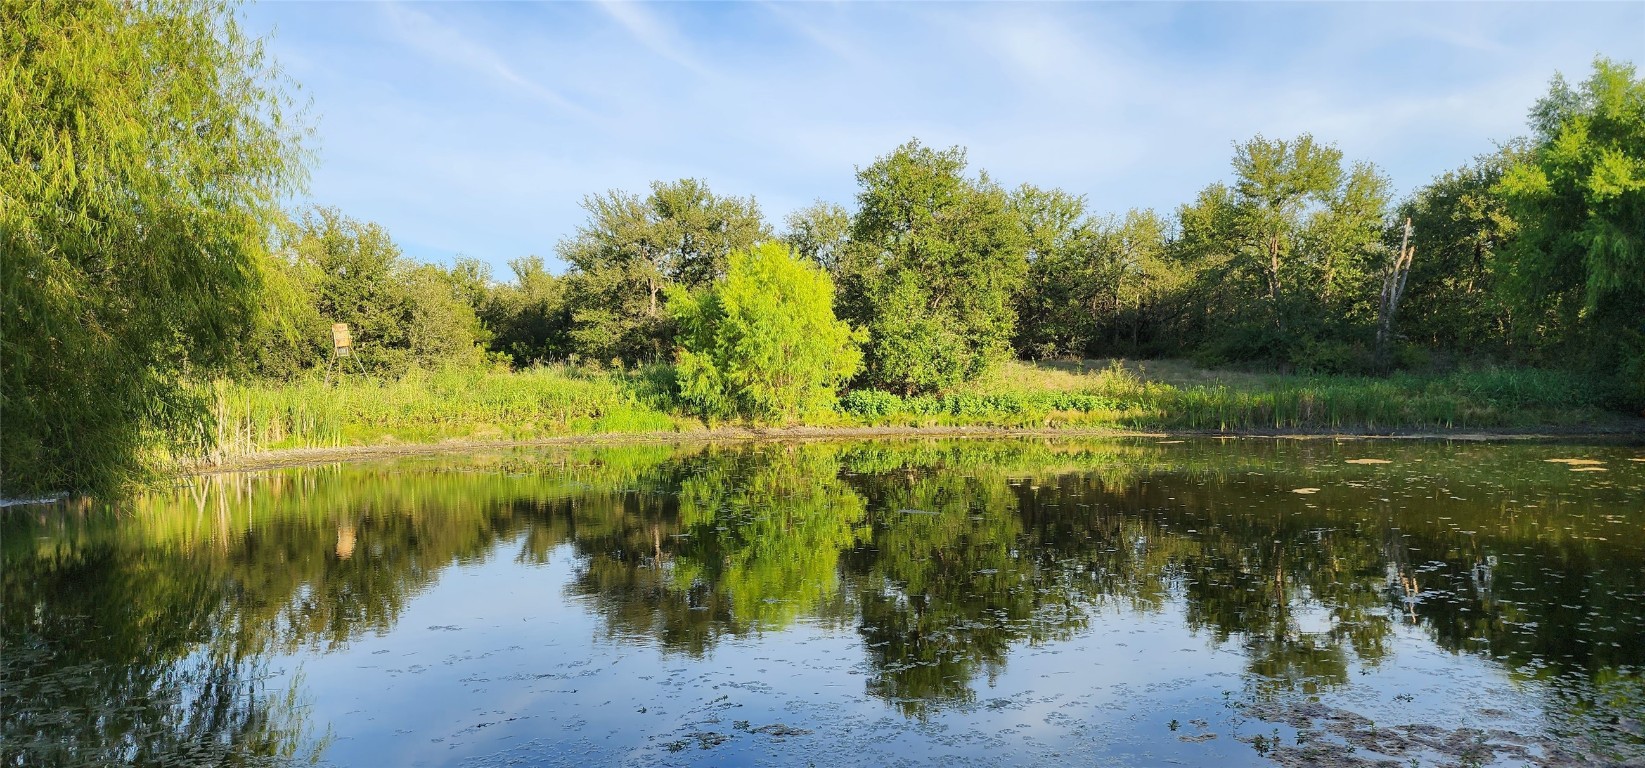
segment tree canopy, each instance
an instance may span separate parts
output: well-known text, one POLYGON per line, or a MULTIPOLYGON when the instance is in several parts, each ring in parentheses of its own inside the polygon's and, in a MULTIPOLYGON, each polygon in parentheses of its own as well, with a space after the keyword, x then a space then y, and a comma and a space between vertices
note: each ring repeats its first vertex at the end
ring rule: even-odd
POLYGON ((1595 363, 1627 369, 1636 396, 1645 400, 1645 84, 1632 65, 1598 59, 1591 76, 1575 89, 1556 75, 1548 93, 1531 111, 1533 145, 1526 160, 1507 169, 1497 187, 1520 230, 1508 247, 1508 296, 1523 305, 1552 315, 1562 327, 1584 339, 1604 339, 1583 357, 1599 356, 1595 363))
POLYGON ((646 197, 616 190, 584 199, 589 221, 572 237, 559 243, 559 255, 572 269, 569 287, 574 305, 569 336, 573 351, 590 360, 659 361, 672 346, 672 330, 667 321, 666 304, 669 287, 700 288, 723 274, 730 254, 772 238, 755 202, 750 198, 716 196, 698 179, 684 179, 673 182, 655 182, 646 197))
POLYGON ((1012 302, 1026 271, 1024 239, 1005 192, 985 174, 969 179, 964 149, 934 150, 912 140, 858 172, 859 190, 842 277, 846 290, 843 315, 869 329, 867 375, 874 384, 909 393, 944 389, 976 375, 1008 355, 1017 320, 1012 302))
POLYGON ((208 419, 203 392, 190 383, 232 364, 259 322, 268 235, 279 214, 278 202, 303 179, 302 127, 290 92, 258 42, 245 36, 227 4, 213 0, 156 0, 125 3, 105 2, 7 2, 0 5, 0 313, 4 430, 0 443, 0 489, 9 494, 52 489, 107 489, 130 477, 140 453, 154 445, 181 446, 204 440, 208 419))

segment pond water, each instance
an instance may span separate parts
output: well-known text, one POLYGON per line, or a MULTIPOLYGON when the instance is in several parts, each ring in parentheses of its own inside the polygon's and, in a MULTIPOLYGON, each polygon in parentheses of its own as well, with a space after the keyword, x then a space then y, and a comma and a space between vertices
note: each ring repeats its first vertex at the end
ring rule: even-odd
POLYGON ((111 507, 58 504, 4 510, 0 717, 4 765, 953 765, 1645 765, 1645 446, 1260 438, 1116 440, 912 440, 836 443, 571 447, 421 457, 210 476, 111 507))

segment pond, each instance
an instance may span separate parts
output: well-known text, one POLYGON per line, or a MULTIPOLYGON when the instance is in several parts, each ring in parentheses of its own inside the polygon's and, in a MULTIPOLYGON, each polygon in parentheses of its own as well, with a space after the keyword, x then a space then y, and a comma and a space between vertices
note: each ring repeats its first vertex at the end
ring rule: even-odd
POLYGON ((118 505, 63 504, 5 509, 0 711, 5 765, 950 765, 1620 765, 1645 763, 1645 448, 1636 445, 1245 438, 1040 439, 541 447, 204 476, 118 505))

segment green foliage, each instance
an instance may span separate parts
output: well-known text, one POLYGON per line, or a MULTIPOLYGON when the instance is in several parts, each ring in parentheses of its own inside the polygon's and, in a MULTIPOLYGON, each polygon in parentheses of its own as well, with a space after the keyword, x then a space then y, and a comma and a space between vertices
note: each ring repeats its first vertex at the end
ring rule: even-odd
POLYGON ((1418 191, 1401 206, 1386 238, 1394 249, 1404 221, 1409 218, 1413 225, 1412 243, 1415 253, 1401 310, 1400 331, 1404 337, 1431 347, 1448 350, 1467 350, 1477 353, 1504 350, 1511 342, 1504 332, 1514 321, 1498 294, 1504 266, 1502 252, 1518 228, 1495 188, 1506 169, 1513 165, 1525 150, 1513 145, 1476 159, 1471 165, 1446 173, 1418 191))
POLYGON ((851 214, 843 206, 818 200, 807 207, 791 213, 785 220, 786 230, 781 239, 795 250, 800 257, 810 261, 837 275, 850 236, 851 214))
POLYGON ((841 400, 841 411, 871 422, 880 422, 896 418, 952 417, 959 424, 973 423, 1009 425, 1025 424, 1043 420, 1054 411, 1075 414, 1117 411, 1121 406, 1115 399, 1102 395, 1078 392, 954 392, 937 397, 923 396, 903 397, 877 390, 855 390, 841 400))
POLYGON ((1275 359, 1306 367, 1319 356, 1306 354, 1310 344, 1352 345, 1374 321, 1376 286, 1384 260, 1384 217, 1389 182, 1367 163, 1344 170, 1340 151, 1305 134, 1291 140, 1269 140, 1259 136, 1235 146, 1233 186, 1214 184, 1202 192, 1196 202, 1179 210, 1181 235, 1176 247, 1179 259, 1195 263, 1199 284, 1193 291, 1202 321, 1197 330, 1215 360, 1275 359))
POLYGON ((1123 218, 1086 216, 1084 200, 1058 190, 1042 190, 1025 184, 1012 197, 1011 203, 1028 242, 1028 274, 1018 301, 1019 324, 1016 345, 1020 355, 1037 358, 1107 354, 1153 347, 1163 332, 1164 311, 1184 281, 1182 268, 1166 256, 1168 224, 1151 211, 1129 211, 1123 218))
POLYGON ((569 339, 571 351, 587 359, 606 360, 617 358, 630 362, 662 360, 674 344, 665 304, 670 286, 698 289, 722 275, 730 254, 771 238, 753 199, 715 196, 700 180, 685 179, 670 183, 654 182, 647 197, 616 191, 587 197, 583 204, 590 220, 557 248, 561 258, 573 267, 567 281, 570 322, 569 339))
POLYGON ((5 429, 0 442, 0 493, 114 488, 140 472, 147 447, 192 445, 208 434, 206 401, 190 381, 232 365, 257 326, 265 271, 265 235, 277 217, 277 203, 302 176, 300 134, 285 87, 258 41, 246 37, 226 4, 209 0, 157 0, 150 2, 9 2, 0 4, 0 322, 5 429))
POLYGON ((513 282, 489 289, 479 303, 480 319, 492 335, 489 348, 505 354, 519 367, 563 357, 568 350, 567 332, 570 321, 564 280, 548 273, 541 257, 531 256, 508 262, 514 277, 513 282))
POLYGON ((514 441, 574 434, 670 432, 692 427, 691 419, 673 414, 671 373, 654 367, 625 373, 587 371, 560 367, 536 367, 513 373, 476 369, 416 370, 392 379, 346 377, 328 386, 312 377, 290 382, 221 383, 215 389, 213 403, 218 433, 209 452, 178 455, 180 459, 222 461, 270 450, 466 440, 514 441))
POLYGON ((838 388, 860 371, 862 334, 834 316, 832 282, 822 268, 801 261, 784 245, 769 242, 746 252, 733 252, 725 278, 694 294, 678 290, 670 299, 670 310, 680 327, 677 374, 682 398, 710 416, 740 416, 788 421, 832 409, 838 388))
POLYGON ((674 590, 683 595, 708 583, 728 595, 730 621, 735 631, 784 628, 803 616, 813 615, 838 597, 840 555, 867 537, 864 499, 840 479, 840 452, 833 446, 808 446, 785 450, 773 446, 759 446, 711 458, 702 471, 682 481, 679 491, 679 528, 684 532, 673 571, 674 590))
POLYGON ((285 265, 304 286, 314 311, 304 315, 320 318, 312 333, 318 333, 320 357, 305 362, 304 368, 325 367, 331 354, 329 327, 334 322, 348 323, 353 337, 355 357, 367 371, 396 375, 416 366, 428 368, 473 366, 481 362, 483 331, 472 304, 484 279, 470 263, 468 276, 406 259, 381 225, 358 221, 326 207, 307 211, 296 224, 285 265))
POLYGON ((1565 334, 1592 364, 1623 373, 1638 405, 1645 402, 1645 78, 1639 78, 1633 65, 1597 59, 1592 76, 1574 90, 1556 75, 1549 92, 1532 110, 1533 146, 1525 162, 1510 167, 1496 186, 1521 229, 1507 251, 1507 296, 1537 319, 1553 319, 1519 331, 1533 336, 1532 343, 1567 341, 1554 334, 1565 334))
POLYGON ((1012 303, 1026 270, 1023 236, 1004 191, 985 175, 967 179, 965 153, 960 147, 938 152, 912 140, 859 172, 858 210, 852 223, 851 240, 842 269, 842 316, 867 328, 870 335, 866 371, 871 384, 907 393, 943 390, 979 374, 1007 357, 1017 321, 1012 303))

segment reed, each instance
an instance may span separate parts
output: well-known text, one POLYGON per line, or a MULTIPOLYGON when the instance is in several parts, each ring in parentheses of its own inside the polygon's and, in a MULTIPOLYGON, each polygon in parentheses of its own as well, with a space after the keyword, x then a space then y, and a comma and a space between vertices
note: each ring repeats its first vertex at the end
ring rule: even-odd
POLYGON ((842 409, 865 424, 1037 426, 1084 425, 1147 429, 1238 430, 1348 430, 1501 428, 1602 423, 1617 416, 1605 408, 1609 393, 1583 377, 1565 372, 1515 368, 1497 368, 1432 375, 1404 374, 1388 378, 1192 372, 1172 363, 1156 366, 1170 372, 1165 376, 1150 376, 1151 363, 1112 362, 1079 366, 1010 363, 962 391, 939 397, 901 397, 881 392, 851 392, 842 401, 842 409))
POLYGON ((400 378, 347 377, 330 383, 313 378, 287 382, 221 382, 215 385, 216 447, 206 455, 186 458, 218 461, 272 450, 468 440, 504 441, 526 440, 573 434, 663 432, 700 428, 700 424, 672 409, 667 370, 645 369, 634 371, 600 371, 562 366, 545 366, 518 371, 482 370, 414 371, 400 378))
MULTIPOLYGON (((1490 429, 1603 423, 1620 415, 1606 409, 1607 391, 1580 376, 1556 371, 1498 368, 1433 375, 1403 374, 1386 378, 1235 373, 1193 370, 1180 363, 1111 361, 1076 365, 1008 363, 978 382, 940 396, 903 397, 875 390, 852 390, 841 397, 839 410, 810 421, 809 426, 885 426, 1106 427, 1118 429, 1297 430, 1490 429)), ((329 383, 314 378, 288 382, 217 383, 213 390, 216 445, 187 460, 221 461, 272 450, 454 441, 520 441, 567 435, 696 431, 706 427, 674 399, 671 368, 657 365, 637 370, 597 369, 555 365, 517 371, 481 370, 416 371, 397 379, 349 377, 329 383)))

